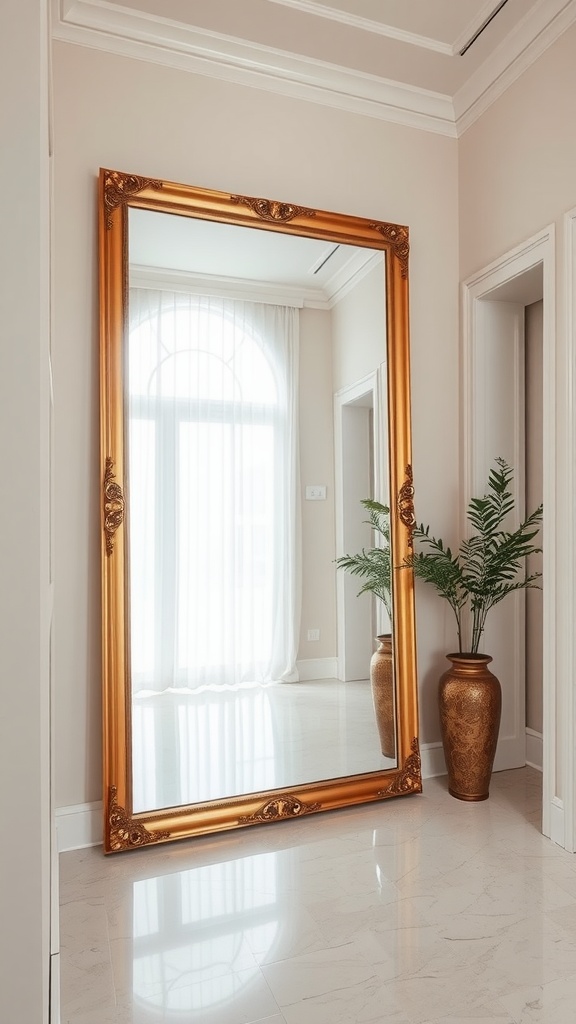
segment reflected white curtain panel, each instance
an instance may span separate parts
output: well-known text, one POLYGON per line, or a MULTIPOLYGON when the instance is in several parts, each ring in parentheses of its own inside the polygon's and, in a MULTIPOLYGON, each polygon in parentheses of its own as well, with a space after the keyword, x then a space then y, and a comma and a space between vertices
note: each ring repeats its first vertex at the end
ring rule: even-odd
POLYGON ((299 310, 240 300, 135 288, 130 290, 130 320, 128 366, 129 435, 128 439, 132 681, 134 693, 297 679, 296 664, 300 590, 297 402, 299 310))

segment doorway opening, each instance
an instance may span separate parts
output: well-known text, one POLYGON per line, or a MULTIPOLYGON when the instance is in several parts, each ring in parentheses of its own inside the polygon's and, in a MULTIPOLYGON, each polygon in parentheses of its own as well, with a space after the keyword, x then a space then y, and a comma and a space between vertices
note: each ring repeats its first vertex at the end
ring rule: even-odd
MULTIPOLYGON (((388 433, 386 366, 384 362, 375 371, 353 384, 337 392, 334 397, 336 552, 340 555, 374 546, 372 530, 366 521, 367 515, 360 501, 367 498, 375 498, 385 504, 389 504, 388 433)), ((340 572, 337 577, 338 678, 343 681, 367 678, 371 656, 375 648, 374 638, 380 633, 389 632, 384 626, 388 621, 385 610, 379 607, 370 593, 358 596, 359 580, 348 573, 340 572)))
POLYGON ((544 521, 541 535, 543 591, 522 591, 506 600, 489 620, 485 646, 494 659, 494 670, 502 682, 503 708, 495 771, 530 765, 542 770, 543 796, 542 832, 564 845, 564 825, 557 820, 556 779, 555 667, 554 620, 554 522, 555 491, 554 440, 554 252, 553 229, 546 230, 463 284, 463 467, 463 509, 473 494, 482 493, 491 465, 500 455, 514 468, 514 492, 518 519, 544 501, 544 521))

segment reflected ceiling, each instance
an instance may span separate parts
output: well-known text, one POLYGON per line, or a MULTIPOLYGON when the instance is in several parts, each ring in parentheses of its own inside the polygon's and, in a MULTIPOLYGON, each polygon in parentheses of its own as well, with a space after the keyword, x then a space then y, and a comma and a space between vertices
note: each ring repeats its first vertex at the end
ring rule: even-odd
POLYGON ((334 304, 348 284, 384 258, 381 251, 295 235, 289 236, 271 232, 136 209, 130 210, 130 251, 132 269, 152 268, 230 283, 250 282, 278 286, 300 293, 304 305, 326 308, 334 304))

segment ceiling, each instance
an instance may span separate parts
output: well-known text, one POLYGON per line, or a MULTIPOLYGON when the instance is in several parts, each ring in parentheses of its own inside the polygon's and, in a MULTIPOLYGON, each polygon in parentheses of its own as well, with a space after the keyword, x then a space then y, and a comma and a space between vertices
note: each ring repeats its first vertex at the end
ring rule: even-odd
POLYGON ((54 38, 110 51, 324 104, 454 137, 462 134, 490 104, 576 20, 576 0, 326 0, 95 0, 53 0, 52 24, 54 38), (462 50, 480 33, 462 56, 462 50))

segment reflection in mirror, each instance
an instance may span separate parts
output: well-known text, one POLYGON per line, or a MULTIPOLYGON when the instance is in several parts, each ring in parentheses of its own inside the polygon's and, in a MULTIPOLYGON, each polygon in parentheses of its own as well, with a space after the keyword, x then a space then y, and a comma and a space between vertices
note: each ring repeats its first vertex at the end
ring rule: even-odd
MULTIPOLYGON (((327 599, 333 603, 335 538, 311 566, 302 564, 301 549, 310 549, 310 524, 300 508, 307 481, 301 479, 301 454, 318 445, 319 418, 312 415, 321 395, 332 397, 331 364, 345 358, 356 373, 384 357, 385 285, 384 253, 314 239, 273 235, 264 231, 138 210, 129 210, 130 291, 127 371, 128 483, 132 512, 130 529, 131 657, 133 753, 133 805, 135 812, 201 802, 367 772, 395 765, 393 743, 383 759, 367 676, 371 651, 367 644, 354 686, 335 679, 335 665, 314 679, 314 660, 298 657, 302 592, 309 607, 312 576, 323 575, 327 599), (325 377, 312 373, 320 365, 323 344, 325 377)), ((380 489, 388 482, 387 452, 375 453, 374 409, 365 439, 366 486, 374 493, 374 457, 380 460, 380 489)), ((331 417, 320 440, 330 462, 316 469, 332 478, 333 425, 331 417)), ((385 389, 378 403, 378 416, 385 415, 385 389)))
POLYGON ((336 579, 336 557, 352 545, 373 546, 359 499, 371 496, 395 506, 390 525, 397 565, 411 540, 407 303, 407 229, 103 171, 101 177, 102 452, 105 463, 103 520, 105 829, 108 851, 419 790, 412 583, 406 571, 393 580, 392 619, 336 579), (376 634, 394 633, 391 743, 382 745, 368 675, 376 634))

